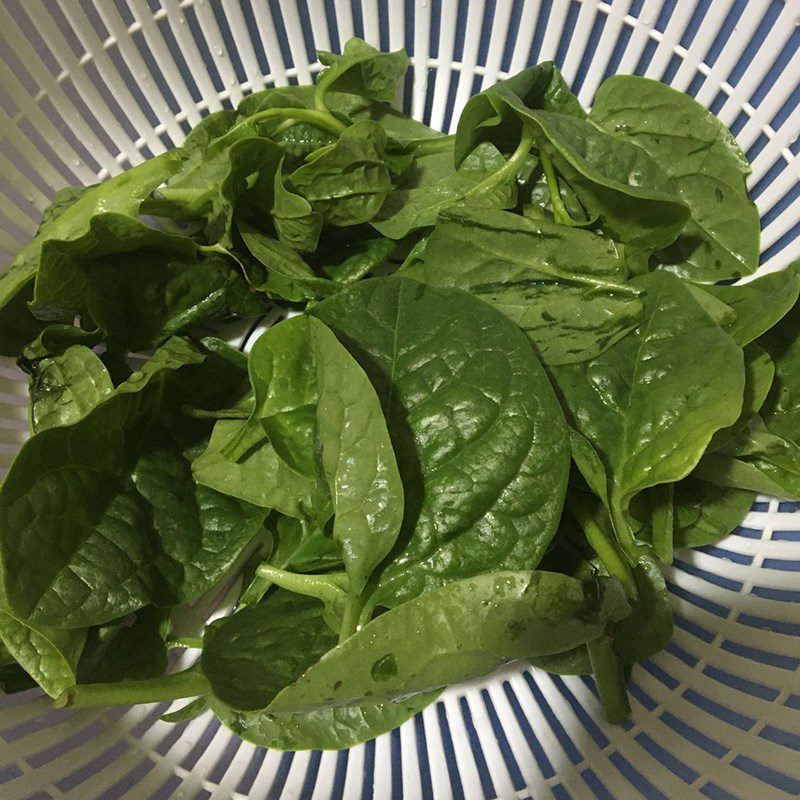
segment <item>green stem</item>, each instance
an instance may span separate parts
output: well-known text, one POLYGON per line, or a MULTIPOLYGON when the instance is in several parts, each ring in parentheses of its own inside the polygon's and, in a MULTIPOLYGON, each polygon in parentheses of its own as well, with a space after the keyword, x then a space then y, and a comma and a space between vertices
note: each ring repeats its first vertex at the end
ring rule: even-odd
POLYGON ((250 415, 242 409, 237 408, 233 408, 214 410, 210 410, 197 408, 190 405, 185 405, 181 407, 181 413, 192 418, 199 419, 211 419, 242 420, 247 419, 250 415))
POLYGON ((362 605, 360 597, 351 597, 346 604, 343 615, 339 639, 340 644, 355 633, 358 628, 362 605))
POLYGON ((613 647, 613 640, 611 636, 606 635, 601 638, 587 644, 591 666, 602 704, 608 721, 614 724, 621 724, 630 716, 631 711, 625 686, 624 672, 622 663, 613 647))
POLYGON ((673 484, 661 484, 650 489, 653 508, 651 517, 652 531, 652 543, 655 554, 663 564, 671 564, 673 557, 674 523, 674 495, 673 484))
POLYGON ((318 76, 315 88, 314 97, 314 101, 315 109, 322 113, 331 114, 325 101, 325 96, 330 84, 335 76, 332 70, 328 69, 321 72, 318 76))
POLYGON ((633 563, 638 562, 638 553, 635 538, 628 522, 622 509, 612 496, 609 501, 609 510, 612 524, 617 540, 628 559, 633 563))
MULTIPOLYGON (((336 118, 325 109, 281 108, 266 109, 246 118, 235 127, 249 123, 253 123, 269 119, 292 119, 298 121, 308 122, 337 135, 343 132, 347 126, 336 118)), ((232 127, 231 132, 236 129, 232 127)))
POLYGON ((443 151, 449 149, 456 138, 454 134, 426 139, 415 142, 412 146, 413 152, 415 156, 426 155, 443 151))
POLYGON ((550 157, 543 148, 539 148, 539 155, 552 203, 554 219, 557 223, 574 226, 581 226, 581 222, 573 219, 566 208, 560 193, 558 179, 555 168, 550 157))
POLYGON ((162 702, 203 695, 208 689, 207 682, 201 673, 192 668, 184 671, 152 679, 127 681, 121 682, 78 685, 66 690, 53 704, 57 707, 72 707, 89 708, 162 702))
POLYGON ((583 530, 590 545, 594 550, 610 575, 619 579, 629 597, 636 597, 636 587, 634 579, 629 567, 624 558, 620 555, 615 546, 607 537, 602 529, 590 514, 578 505, 570 505, 570 512, 575 518, 583 530))
POLYGON ((275 567, 267 563, 262 563, 256 570, 257 575, 271 582, 280 587, 296 593, 315 597, 324 602, 341 602, 345 600, 345 588, 347 579, 345 573, 332 573, 324 575, 295 573, 275 567))
POLYGON ((506 162, 504 166, 473 187, 466 193, 465 197, 474 196, 487 193, 502 184, 515 178, 518 170, 534 144, 534 135, 530 129, 523 127, 520 143, 506 162))

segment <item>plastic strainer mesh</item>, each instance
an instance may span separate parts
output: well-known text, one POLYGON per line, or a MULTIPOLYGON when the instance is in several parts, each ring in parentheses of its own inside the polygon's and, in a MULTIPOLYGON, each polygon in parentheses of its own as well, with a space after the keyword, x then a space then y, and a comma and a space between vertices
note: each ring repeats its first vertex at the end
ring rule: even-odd
MULTIPOLYGON (((447 131, 471 93, 540 59, 555 59, 586 105, 606 74, 634 72, 660 79, 693 95, 732 128, 754 166, 750 185, 762 216, 764 270, 780 268, 800 255, 800 1, 550 0, 335 0, 0 0, 0 250, 7 261, 31 234, 48 199, 64 183, 92 183, 179 143, 203 114, 238 102, 244 94, 272 84, 307 83, 318 68, 315 48, 336 50, 355 34, 384 49, 405 46, 415 62, 402 102, 415 116, 447 131)), ((351 751, 284 754, 257 749, 231 735, 208 715, 175 727, 157 720, 165 706, 95 712, 54 711, 35 693, 0 700, 0 796, 5 800, 60 798, 314 798, 618 798, 693 798, 766 800, 800 795, 800 503, 757 502, 743 527, 718 546, 681 554, 667 574, 676 610, 676 634, 668 649, 633 671, 633 722, 621 729, 604 725, 591 683, 512 667, 499 676, 455 690, 399 730, 351 751)), ((8 361, 0 365, 0 464, 4 473, 26 434, 26 384, 8 361)))

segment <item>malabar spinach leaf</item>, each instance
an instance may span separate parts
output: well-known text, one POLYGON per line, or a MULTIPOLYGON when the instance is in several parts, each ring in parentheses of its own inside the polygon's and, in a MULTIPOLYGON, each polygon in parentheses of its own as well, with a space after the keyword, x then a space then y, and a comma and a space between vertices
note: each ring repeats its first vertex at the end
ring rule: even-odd
POLYGON ((14 659, 41 687, 51 697, 56 698, 65 690, 76 683, 76 666, 86 638, 86 629, 67 630, 59 626, 55 627, 43 626, 22 622, 4 611, 0 610, 0 639, 8 652, 14 659))
POLYGON ((624 517, 631 499, 640 491, 650 486, 682 479, 695 467, 715 431, 733 424, 740 414, 745 381, 742 352, 730 336, 715 324, 678 278, 663 272, 637 278, 632 282, 644 291, 644 317, 638 329, 591 362, 552 368, 553 376, 570 423, 590 443, 604 465, 608 481, 608 499, 616 532, 633 556, 633 541, 624 517))
POLYGON ((503 315, 462 291, 427 286, 406 278, 384 278, 360 282, 313 308, 313 314, 326 323, 360 363, 375 386, 383 406, 405 490, 404 524, 397 544, 380 577, 375 600, 389 607, 449 581, 501 569, 527 568, 539 562, 554 532, 561 511, 569 464, 568 442, 562 415, 546 377, 523 334, 503 315))
POLYGON ((598 355, 636 326, 642 314, 640 290, 628 284, 624 247, 597 235, 544 220, 535 220, 502 211, 452 209, 443 213, 414 264, 404 269, 401 274, 434 285, 453 286, 466 290, 503 312, 525 332, 544 364, 562 364, 588 360, 598 355))
POLYGON ((681 199, 691 210, 691 219, 667 252, 661 255, 667 269, 693 280, 714 281, 740 277, 754 272, 758 263, 760 230, 758 210, 747 194, 746 179, 751 170, 746 158, 733 136, 715 116, 689 96, 657 81, 632 75, 608 78, 598 89, 589 119, 610 133, 639 146, 652 156, 673 181, 681 199))

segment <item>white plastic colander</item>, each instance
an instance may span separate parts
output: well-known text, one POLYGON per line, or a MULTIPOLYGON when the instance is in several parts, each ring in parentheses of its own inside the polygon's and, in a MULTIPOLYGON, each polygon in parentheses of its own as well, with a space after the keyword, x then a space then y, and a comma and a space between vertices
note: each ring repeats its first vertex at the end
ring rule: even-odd
MULTIPOLYGON (((0 260, 7 262, 32 234, 49 199, 63 184, 93 183, 176 145, 201 117, 266 86, 310 82, 318 68, 315 49, 337 50, 354 34, 383 49, 407 48, 414 66, 400 102, 415 117, 449 131, 469 95, 530 64, 553 58, 586 106, 604 77, 615 72, 648 75, 694 96, 730 126, 754 166, 749 186, 761 212, 763 271, 779 269, 800 255, 800 0, 517 0, 0 0, 0 260)), ((800 794, 800 504, 762 499, 736 533, 717 546, 681 553, 667 573, 676 613, 676 635, 667 650, 634 669, 631 691, 634 717, 625 727, 608 726, 589 680, 553 677, 515 664, 496 676, 453 689, 402 728, 349 751, 283 753, 261 750, 228 733, 209 713, 177 727, 158 721, 166 705, 104 711, 56 710, 37 692, 0 699, 0 799, 107 800, 301 798, 305 800, 433 798, 633 799, 779 800, 800 794)), ((27 433, 25 378, 9 360, 0 364, 0 466, 3 475, 27 433)), ((193 610, 199 620, 221 598, 193 610)))

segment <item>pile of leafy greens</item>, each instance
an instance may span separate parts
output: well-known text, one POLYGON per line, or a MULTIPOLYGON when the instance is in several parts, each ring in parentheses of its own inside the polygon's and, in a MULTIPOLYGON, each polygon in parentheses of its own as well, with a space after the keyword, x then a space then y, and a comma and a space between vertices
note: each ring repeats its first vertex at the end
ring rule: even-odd
POLYGON ((694 100, 654 81, 624 75, 606 80, 587 115, 551 62, 529 68, 469 99, 453 136, 445 136, 390 108, 409 63, 404 52, 383 53, 352 39, 341 56, 323 52, 317 85, 269 88, 203 120, 180 147, 98 185, 60 190, 36 233, 0 280, 0 347, 30 375, 30 435, 0 487, 0 681, 7 693, 38 685, 59 704, 84 707, 197 698, 167 718, 180 721, 209 707, 229 728, 258 745, 287 749, 348 747, 393 728, 433 701, 442 688, 519 658, 556 673, 593 674, 609 720, 620 722, 630 713, 625 688, 633 664, 661 650, 671 638, 673 616, 658 562, 669 563, 674 549, 714 543, 741 523, 757 492, 800 500, 800 280, 794 267, 737 285, 757 268, 760 220, 744 186, 750 167, 728 130, 694 100), (248 357, 212 335, 216 320, 257 318, 275 305, 292 313, 258 337, 248 357), (237 591, 234 611, 188 637, 178 624, 186 604, 228 585, 237 591), (169 649, 200 647, 200 660, 186 671, 171 671, 169 649))

